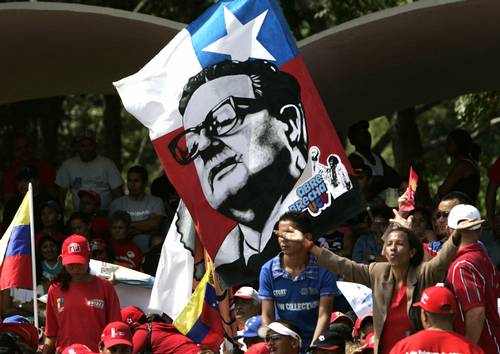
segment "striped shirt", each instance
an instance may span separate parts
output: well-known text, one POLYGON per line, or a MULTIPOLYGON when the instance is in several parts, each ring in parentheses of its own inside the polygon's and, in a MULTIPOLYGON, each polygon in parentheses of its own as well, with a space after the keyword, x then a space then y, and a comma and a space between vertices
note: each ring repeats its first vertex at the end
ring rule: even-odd
POLYGON ((500 288, 498 274, 494 265, 484 251, 483 247, 478 243, 474 243, 460 248, 457 253, 457 257, 450 267, 447 275, 446 282, 454 291, 457 297, 459 308, 459 314, 457 314, 455 321, 455 326, 458 333, 465 334, 465 313, 471 309, 477 307, 485 307, 485 321, 482 333, 478 343, 486 353, 496 353, 500 354, 500 319, 497 308, 497 300, 500 288))

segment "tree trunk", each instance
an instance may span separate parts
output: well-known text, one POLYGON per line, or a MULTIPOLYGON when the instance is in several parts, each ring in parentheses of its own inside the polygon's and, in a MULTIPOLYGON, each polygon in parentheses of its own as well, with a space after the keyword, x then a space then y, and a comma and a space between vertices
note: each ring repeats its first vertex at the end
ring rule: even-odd
POLYGON ((102 133, 103 141, 101 150, 103 155, 108 157, 113 160, 119 169, 121 170, 122 141, 121 140, 121 103, 119 97, 116 95, 104 95, 105 107, 103 117, 103 131, 102 133))
POLYGON ((425 167, 425 162, 423 156, 422 144, 416 119, 417 113, 414 107, 397 112, 395 116, 393 128, 393 149, 395 161, 395 168, 405 181, 408 179, 410 165, 419 174, 419 185, 416 196, 418 205, 428 205, 431 201, 428 184, 424 177, 425 167))

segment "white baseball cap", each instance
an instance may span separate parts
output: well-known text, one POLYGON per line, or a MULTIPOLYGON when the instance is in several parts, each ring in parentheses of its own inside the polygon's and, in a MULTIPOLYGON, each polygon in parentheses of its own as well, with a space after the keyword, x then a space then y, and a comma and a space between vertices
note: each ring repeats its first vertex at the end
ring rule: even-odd
MULTIPOLYGON (((481 220, 481 216, 479 210, 475 207, 471 205, 465 204, 459 204, 452 208, 449 214, 448 219, 448 227, 456 230, 461 221, 477 220, 481 220)), ((479 224, 468 228, 471 230, 477 230, 482 226, 479 224)))
POLYGON ((244 299, 251 299, 259 303, 259 299, 258 292, 254 289, 252 287, 244 286, 237 290, 237 291, 234 295, 234 297, 236 297, 244 299))

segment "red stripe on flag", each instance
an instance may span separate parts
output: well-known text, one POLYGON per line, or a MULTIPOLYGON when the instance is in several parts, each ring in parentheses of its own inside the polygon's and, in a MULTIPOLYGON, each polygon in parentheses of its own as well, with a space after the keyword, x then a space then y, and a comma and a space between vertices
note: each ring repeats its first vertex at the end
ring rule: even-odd
POLYGON ((327 124, 324 123, 332 122, 316 88, 308 70, 301 56, 299 56, 281 66, 280 70, 292 74, 299 82, 301 89, 301 97, 305 112, 307 123, 307 129, 309 138, 309 142, 314 142, 315 145, 327 150, 333 152, 339 156, 350 174, 354 175, 352 168, 346 155, 343 146, 340 141, 333 123, 327 124))
POLYGON ((31 256, 21 255, 17 255, 15 256, 10 256, 5 258, 0 268, 0 290, 11 288, 18 288, 31 289, 33 285, 32 282, 32 267, 31 256))
POLYGON ((180 165, 174 159, 168 148, 168 144, 172 139, 184 129, 180 128, 170 133, 152 141, 153 145, 167 175, 169 180, 174 186, 190 212, 197 232, 201 239, 203 245, 213 259, 226 236, 236 225, 236 222, 221 214, 210 206, 204 196, 194 164, 180 165))

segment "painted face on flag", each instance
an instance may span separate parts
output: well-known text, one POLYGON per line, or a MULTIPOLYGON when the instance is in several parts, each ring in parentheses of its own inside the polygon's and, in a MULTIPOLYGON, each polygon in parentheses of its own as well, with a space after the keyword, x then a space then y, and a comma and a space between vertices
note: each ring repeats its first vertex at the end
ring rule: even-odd
MULTIPOLYGON (((255 85, 266 85, 263 80, 270 79, 244 73, 243 69, 234 74, 216 77, 200 85, 191 95, 185 107, 183 118, 184 132, 173 140, 173 146, 179 148, 181 136, 185 137, 186 149, 182 152, 178 149, 172 151, 179 154, 178 161, 182 163, 194 163, 204 195, 211 207, 240 222, 248 225, 261 224, 255 208, 255 197, 261 198, 259 205, 262 209, 263 214, 268 215, 280 198, 289 192, 300 175, 305 164, 306 142, 305 119, 299 104, 291 99, 274 105, 263 92, 256 93, 255 85), (296 149, 298 140, 304 149, 296 149), (302 162, 297 164, 298 158, 302 162)), ((273 66, 262 61, 262 66, 274 69, 273 76, 279 71, 273 66)), ((236 72, 237 62, 227 62, 227 66, 236 72)))

